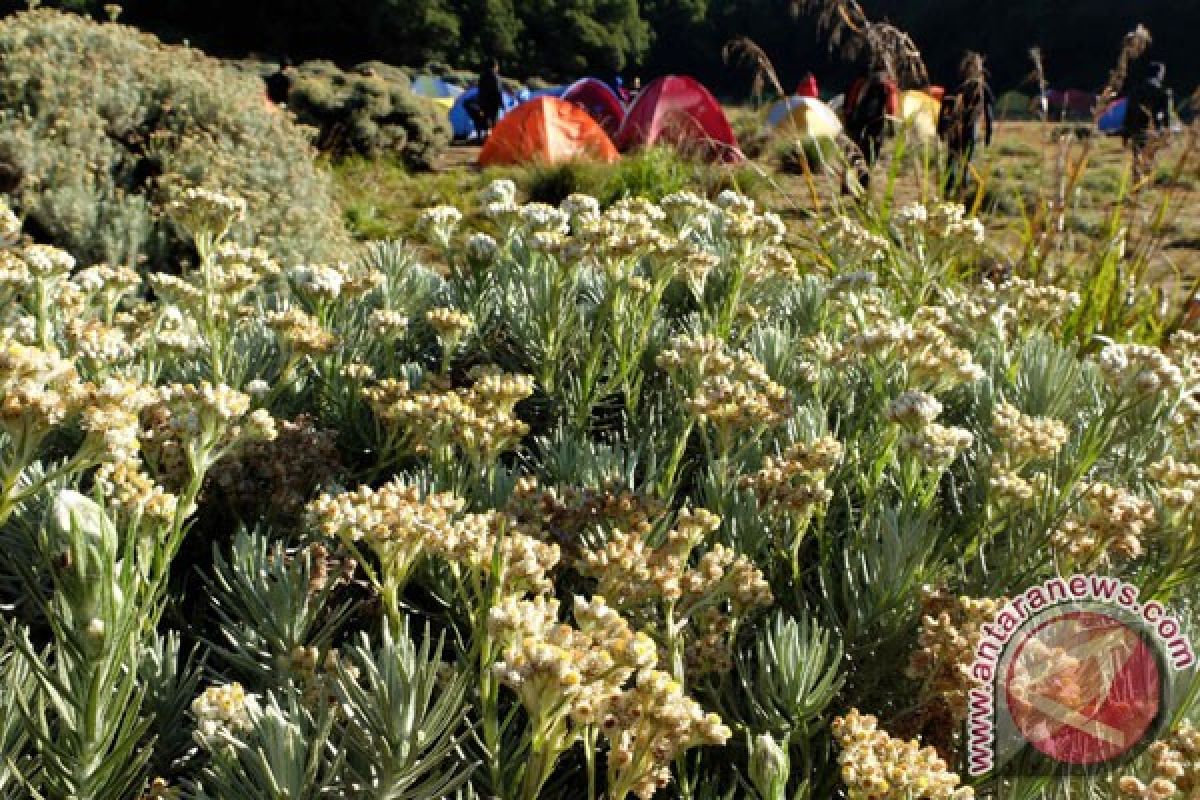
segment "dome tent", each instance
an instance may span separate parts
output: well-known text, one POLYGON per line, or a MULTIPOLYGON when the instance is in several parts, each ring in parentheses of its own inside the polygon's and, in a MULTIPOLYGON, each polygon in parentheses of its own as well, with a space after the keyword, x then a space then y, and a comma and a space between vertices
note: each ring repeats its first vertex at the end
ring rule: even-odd
POLYGON ((815 98, 794 96, 775 104, 768 114, 767 127, 773 133, 799 135, 805 135, 813 137, 836 137, 842 130, 842 125, 836 113, 826 104, 815 98))
POLYGON ((479 155, 478 163, 482 166, 523 164, 532 162, 555 163, 580 158, 588 158, 609 163, 617 160, 619 156, 607 134, 585 110, 572 103, 554 97, 540 97, 520 105, 504 116, 490 134, 479 155))
POLYGON ((617 145, 622 151, 659 144, 668 144, 687 152, 703 155, 711 160, 737 162, 743 158, 729 122, 719 104, 701 84, 689 77, 669 75, 658 78, 643 89, 627 113, 617 138, 617 145))
POLYGON ((915 90, 905 90, 900 93, 899 116, 905 127, 923 139, 935 139, 938 135, 937 129, 941 106, 941 102, 931 95, 923 91, 915 90))
POLYGON ((414 93, 420 96, 430 98, 453 98, 463 93, 463 88, 450 83, 444 79, 433 75, 424 74, 416 77, 412 82, 411 88, 414 93))
POLYGON ((596 78, 583 78, 570 85, 561 95, 562 99, 580 106, 611 136, 616 136, 626 115, 624 105, 614 91, 606 84, 596 78))
MULTIPOLYGON (((455 139, 467 139, 477 134, 476 127, 467 110, 465 104, 476 97, 479 89, 472 87, 459 95, 449 113, 449 118, 455 139)), ((505 113, 517 105, 515 97, 510 93, 506 91, 502 94, 503 100, 499 116, 503 117, 505 113)))
POLYGON ((1035 108, 1035 98, 1018 90, 1010 90, 999 95, 996 101, 995 108, 996 114, 1005 117, 1023 117, 1032 115, 1035 108))
POLYGON ((1097 127, 1100 132, 1107 134, 1119 134, 1123 132, 1128 104, 1128 98, 1119 98, 1108 105, 1100 116, 1097 122, 1097 127))
POLYGON ((1052 89, 1047 91, 1046 96, 1051 116, 1055 117, 1078 118, 1090 117, 1096 97, 1093 93, 1075 89, 1060 90, 1052 89))
POLYGON ((441 77, 425 74, 416 77, 411 84, 411 90, 418 96, 426 99, 448 111, 453 107, 456 98, 463 92, 462 88, 447 81, 441 77))
POLYGON ((551 86, 539 89, 535 89, 531 90, 529 95, 528 100, 533 100, 542 97, 561 97, 568 87, 559 85, 560 86, 551 86))

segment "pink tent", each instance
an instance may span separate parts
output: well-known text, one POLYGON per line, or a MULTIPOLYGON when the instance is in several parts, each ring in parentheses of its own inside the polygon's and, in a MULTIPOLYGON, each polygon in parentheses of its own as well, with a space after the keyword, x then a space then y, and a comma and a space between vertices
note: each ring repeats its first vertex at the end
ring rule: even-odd
POLYGON ((561 94, 561 99, 582 107, 610 136, 616 136, 626 115, 625 108, 621 101, 609 86, 594 78, 582 78, 571 85, 561 94))
POLYGON ((1046 94, 1048 105, 1052 114, 1084 117, 1090 116, 1097 97, 1090 92, 1074 89, 1062 90, 1050 89, 1046 94))
POLYGON ((616 144, 622 151, 658 144, 668 144, 688 153, 701 155, 711 160, 737 162, 743 158, 731 127, 719 104, 705 88, 692 78, 681 76, 664 76, 655 80, 645 87, 629 110, 616 138, 616 144))

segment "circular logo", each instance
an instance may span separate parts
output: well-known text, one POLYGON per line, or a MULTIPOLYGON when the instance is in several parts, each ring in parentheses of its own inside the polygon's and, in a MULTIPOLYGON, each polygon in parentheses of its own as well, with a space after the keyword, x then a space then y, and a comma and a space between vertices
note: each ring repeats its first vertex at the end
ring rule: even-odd
POLYGON ((1128 754, 1151 733, 1162 704, 1164 680, 1157 657, 1143 635, 1119 619, 1099 611, 1065 611, 1044 621, 1017 639, 1003 681, 1009 712, 1018 731, 1035 749, 1057 762, 1073 765, 1098 765, 1128 754))

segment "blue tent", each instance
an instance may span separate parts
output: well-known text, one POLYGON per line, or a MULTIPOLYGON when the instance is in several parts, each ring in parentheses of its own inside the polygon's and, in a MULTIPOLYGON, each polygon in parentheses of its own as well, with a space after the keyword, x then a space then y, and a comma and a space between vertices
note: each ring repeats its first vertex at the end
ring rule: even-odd
POLYGON ((422 75, 414 79, 411 85, 412 90, 416 95, 432 98, 456 97, 463 92, 461 88, 439 77, 430 75, 422 75))
MULTIPOLYGON (((455 139, 469 139, 477 134, 476 127, 465 106, 467 102, 474 99, 478 93, 477 87, 472 87, 460 94, 449 112, 449 118, 455 139)), ((503 117, 504 113, 518 105, 514 95, 504 91, 502 97, 503 101, 499 116, 503 117)))
POLYGON ((567 87, 565 86, 554 86, 550 87, 529 91, 527 100, 533 100, 542 97, 561 97, 567 87))
POLYGON ((1128 102, 1126 97, 1115 101, 1108 106, 1098 120, 1097 126, 1100 131, 1107 134, 1116 134, 1121 132, 1124 126, 1125 119, 1128 102))
POLYGON ((803 104, 802 98, 793 95, 776 102, 769 110, 766 122, 769 128, 777 127, 781 122, 789 116, 791 112, 803 104))

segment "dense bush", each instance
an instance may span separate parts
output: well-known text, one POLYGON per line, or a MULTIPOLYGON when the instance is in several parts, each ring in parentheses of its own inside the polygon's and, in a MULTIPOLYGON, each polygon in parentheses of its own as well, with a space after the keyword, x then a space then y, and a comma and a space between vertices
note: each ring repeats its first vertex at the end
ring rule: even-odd
POLYGON ((311 146, 302 130, 266 102, 262 85, 253 75, 224 67, 193 49, 167 46, 126 26, 95 23, 74 15, 38 10, 0 20, 0 173, 7 177, 0 189, 11 194, 33 236, 64 247, 82 260, 132 263, 140 257, 154 268, 171 262, 184 247, 176 229, 155 211, 181 185, 206 185, 238 192, 249 204, 247 223, 237 235, 251 237, 286 259, 306 259, 326 254, 344 238, 327 179, 313 164, 311 146))
POLYGON ((390 155, 402 160, 409 167, 423 169, 431 167, 434 160, 449 142, 450 130, 443 108, 411 93, 406 72, 374 61, 347 72, 327 61, 306 62, 297 69, 287 104, 299 120, 319 128, 318 147, 339 156, 359 154, 372 158, 390 155))

